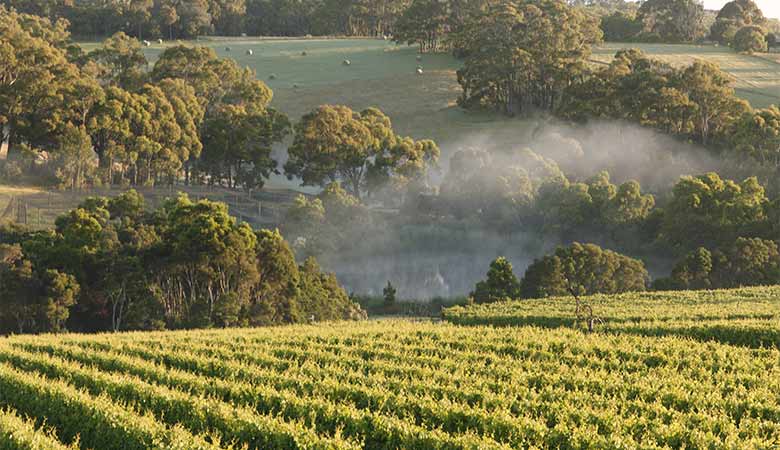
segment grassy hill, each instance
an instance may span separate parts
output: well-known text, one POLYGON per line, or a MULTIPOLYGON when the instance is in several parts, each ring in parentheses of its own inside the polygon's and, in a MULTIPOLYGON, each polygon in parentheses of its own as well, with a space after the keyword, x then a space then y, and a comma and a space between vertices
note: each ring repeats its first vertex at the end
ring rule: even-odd
MULTIPOLYGON (((275 91, 273 105, 296 119, 318 105, 329 103, 345 104, 354 108, 378 106, 389 115, 400 132, 418 138, 431 137, 444 144, 458 142, 470 135, 488 133, 494 139, 518 136, 517 127, 525 126, 522 122, 487 113, 470 113, 457 108, 455 103, 460 91, 455 74, 461 62, 447 54, 423 55, 420 61, 415 47, 401 46, 389 41, 370 39, 248 39, 213 38, 194 42, 214 49, 220 56, 233 58, 243 65, 249 67, 275 91), (415 70, 419 64, 424 68, 424 75, 416 75, 415 70), (352 63, 348 67, 341 64, 346 58, 352 63)), ((672 64, 689 64, 699 58, 719 64, 722 69, 734 76, 739 94, 757 107, 763 107, 780 102, 780 56, 773 54, 751 56, 738 54, 725 47, 687 45, 607 43, 594 49, 593 62, 607 62, 620 48, 635 47, 672 64)), ((153 63, 164 48, 175 43, 164 43, 145 48, 146 57, 153 63)), ((88 50, 95 47, 95 43, 81 44, 88 50)))
MULTIPOLYGON (((531 326, 493 327, 407 321, 350 322, 262 329, 236 329, 96 335, 18 336, 0 340, 0 448, 24 448, 19 444, 2 447, 10 439, 39 440, 50 448, 71 443, 79 435, 81 448, 119 449, 248 447, 253 449, 336 448, 392 449, 397 448, 481 449, 536 448, 770 448, 780 444, 780 410, 776 401, 780 386, 780 351, 759 332, 777 329, 779 287, 716 292, 666 293, 593 299, 601 307, 605 324, 651 322, 671 332, 661 337, 630 333, 584 333, 562 322, 554 328, 531 326), (711 330, 709 335, 693 336, 675 331, 677 317, 711 330), (730 324, 745 340, 733 340, 719 327, 730 324), (745 320, 764 321, 765 330, 743 326, 745 320), (6 433, 10 428, 19 428, 21 433, 6 433), (44 421, 47 429, 35 430, 44 421)), ((571 313, 571 303, 560 300, 495 305, 491 308, 532 310, 534 316, 554 320, 571 313)))
MULTIPOLYGON (((220 56, 234 58, 240 63, 253 69, 274 91, 273 106, 287 113, 294 120, 321 104, 345 104, 356 109, 377 106, 387 113, 400 133, 418 138, 434 138, 442 148, 444 163, 457 148, 469 145, 515 146, 528 141, 537 123, 484 112, 466 112, 455 105, 460 91, 455 74, 460 62, 448 54, 423 55, 420 62, 415 48, 375 39, 213 39, 185 43, 212 47, 220 56), (415 70, 419 64, 425 69, 423 75, 416 75, 415 70), (342 65, 343 59, 350 59, 351 66, 342 65)), ((738 94, 758 107, 780 102, 780 56, 773 54, 753 56, 737 54, 727 48, 711 46, 609 43, 595 49, 592 61, 602 63, 609 61, 618 49, 637 46, 647 53, 674 64, 688 64, 699 58, 715 62, 735 77, 738 94)), ((292 198, 300 187, 282 176, 275 176, 268 182, 270 197, 257 194, 251 197, 227 191, 194 192, 198 189, 178 188, 191 191, 192 195, 227 201, 236 213, 257 224, 272 224, 292 198), (271 218, 256 217, 254 201, 263 201, 271 218), (277 202, 275 192, 281 192, 284 198, 277 202)), ((50 193, 35 189, 0 186, 0 222, 10 220, 4 215, 11 199, 20 199, 27 204, 28 225, 43 227, 51 226, 56 216, 73 207, 91 193, 50 193)), ((147 57, 152 64, 164 49, 177 43, 167 42, 144 48, 147 57)), ((171 191, 150 189, 143 192, 153 203, 171 195, 171 191)), ((97 43, 81 43, 87 51, 95 48, 97 43)), ((279 149, 278 159, 283 160, 283 151, 279 149)), ((105 192, 110 195, 120 190, 105 192)))

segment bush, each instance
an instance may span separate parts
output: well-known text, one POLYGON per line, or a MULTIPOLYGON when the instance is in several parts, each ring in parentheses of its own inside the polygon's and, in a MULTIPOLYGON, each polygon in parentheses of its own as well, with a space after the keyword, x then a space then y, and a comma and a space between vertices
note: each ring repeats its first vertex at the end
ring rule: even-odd
POLYGON ((738 32, 740 28, 733 20, 723 19, 718 19, 712 27, 710 34, 710 39, 722 45, 731 45, 737 32, 738 32))
POLYGON ((0 180, 10 183, 18 182, 23 173, 21 164, 17 161, 9 160, 4 161, 0 161, 0 180))
POLYGON ((740 29, 735 35, 732 46, 736 51, 749 54, 757 52, 766 52, 768 48, 766 36, 766 32, 761 27, 753 26, 747 26, 740 29))
POLYGON ((515 299, 520 297, 520 284, 513 271, 511 263, 505 257, 499 257, 491 263, 488 271, 486 280, 478 282, 475 289, 470 295, 476 303, 489 303, 507 299, 515 299))
POLYGON ((692 289, 731 288, 751 286, 780 284, 780 250, 776 242, 757 238, 746 238, 740 237, 732 244, 722 249, 711 251, 701 247, 684 256, 675 266, 670 277, 653 285, 657 288, 692 289))
POLYGON ((602 294, 613 294, 634 291, 645 291, 649 279, 649 275, 642 262, 624 255, 601 248, 594 244, 582 244, 574 242, 570 247, 560 247, 552 254, 535 261, 527 270, 523 279, 521 293, 524 298, 539 298, 553 296, 602 294))

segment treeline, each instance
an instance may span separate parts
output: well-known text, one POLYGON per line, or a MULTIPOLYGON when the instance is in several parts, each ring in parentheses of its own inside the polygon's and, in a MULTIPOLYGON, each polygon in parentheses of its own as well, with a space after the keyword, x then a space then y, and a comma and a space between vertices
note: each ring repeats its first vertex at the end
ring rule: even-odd
POLYGON ((769 23, 758 6, 751 0, 734 0, 729 2, 722 8, 710 30, 710 38, 722 45, 728 45, 741 52, 751 53, 756 52, 765 52, 770 47, 778 46, 777 34, 767 29, 769 23))
POLYGON ((24 172, 47 178, 50 184, 75 189, 88 185, 140 185, 205 184, 247 189, 261 188, 271 174, 280 173, 277 161, 271 157, 272 146, 294 131, 295 136, 284 171, 290 177, 299 176, 305 184, 320 185, 327 181, 343 180, 354 195, 369 190, 373 192, 390 183, 399 188, 424 176, 427 166, 438 158, 439 148, 430 140, 416 141, 396 134, 388 117, 373 107, 359 113, 340 106, 321 106, 303 117, 294 129, 287 117, 269 106, 273 92, 249 70, 238 66, 232 59, 219 59, 211 48, 178 46, 167 48, 150 69, 137 40, 119 32, 89 54, 70 44, 69 35, 61 23, 54 24, 35 16, 0 10, 0 31, 10 64, 3 66, 4 75, 0 77, 0 143, 7 143, 7 160, 2 163, 0 174, 16 181, 24 172), (332 158, 322 159, 314 149, 332 149, 332 158))
MULTIPOLYGON (((545 2, 539 5, 535 0, 502 2, 464 26, 459 47, 465 49, 464 67, 457 72, 462 90, 459 105, 469 108, 490 108, 510 115, 540 111, 547 111, 567 120, 582 121, 601 118, 622 120, 654 128, 684 140, 702 144, 721 156, 724 152, 775 170, 780 157, 776 143, 778 110, 775 106, 758 111, 734 94, 733 78, 711 63, 698 61, 687 67, 679 68, 645 56, 637 49, 620 50, 610 64, 598 68, 588 62, 592 45, 601 40, 601 31, 593 23, 592 18, 560 2, 545 2)), ((641 8, 655 3, 647 0, 641 8)))
POLYGON ((120 31, 140 39, 190 39, 202 35, 237 36, 244 34, 252 36, 301 36, 308 35, 382 36, 389 34, 394 23, 408 4, 409 0, 196 0, 180 1, 168 0, 108 1, 96 2, 84 0, 67 1, 31 0, 2 0, 0 3, 24 13, 34 14, 55 21, 63 18, 70 23, 73 34, 81 38, 92 38, 110 36, 120 31))
POLYGON ((643 291, 648 287, 649 276, 644 264, 640 261, 600 247, 594 244, 581 244, 576 242, 568 246, 558 247, 555 252, 537 260, 527 268, 522 280, 518 280, 513 271, 512 263, 502 256, 491 263, 485 279, 477 283, 474 291, 470 293, 469 300, 476 303, 489 303, 506 300, 567 296, 572 295, 576 297, 598 293, 609 294, 636 291, 643 291))
POLYGON ((361 318, 366 315, 348 296, 333 275, 322 271, 315 259, 309 258, 298 266, 291 249, 278 231, 254 230, 229 215, 225 204, 205 200, 194 202, 184 195, 169 200, 155 211, 147 211, 142 196, 131 190, 115 198, 92 197, 57 219, 55 230, 35 232, 12 227, 0 230, 0 333, 125 330, 249 326, 361 318))
POLYGON ((227 59, 218 59, 212 49, 179 46, 167 49, 150 71, 137 40, 120 33, 105 41, 101 47, 87 54, 71 43, 67 29, 60 23, 52 24, 46 19, 0 8, 0 32, 6 53, 0 85, 0 141, 7 144, 6 176, 13 179, 24 171, 48 178, 51 183, 70 188, 101 184, 140 185, 171 184, 180 180, 249 188, 262 186, 265 177, 276 169, 276 162, 269 157, 272 144, 281 140, 289 130, 289 122, 284 115, 268 107, 273 92, 248 70, 227 59))
MULTIPOLYGON (((61 19, 69 22, 72 33, 82 39, 96 39, 122 32, 140 39, 190 39, 204 35, 229 36, 324 36, 393 36, 399 42, 419 45, 421 51, 438 51, 452 48, 449 37, 460 32, 468 21, 502 2, 498 0, 193 0, 184 2, 169 0, 116 1, 2 0, 0 4, 23 13, 38 15, 54 22, 61 19)), ((694 0, 648 0, 640 3, 622 0, 561 0, 595 20, 608 41, 633 41, 679 43, 711 39, 730 45, 737 31, 745 27, 761 27, 770 45, 775 44, 773 31, 778 32, 777 23, 764 20, 763 16, 752 0, 735 0, 727 4, 716 18, 702 8, 701 3, 694 0)))
POLYGON ((600 26, 607 41, 619 42, 684 43, 711 41, 731 46, 737 51, 749 53, 763 51, 778 45, 777 34, 780 30, 780 23, 775 19, 767 19, 753 0, 731 0, 715 15, 703 9, 701 2, 690 0, 650 0, 639 3, 626 3, 621 0, 606 0, 602 2, 593 2, 590 6, 600 11, 600 26))
POLYGON ((638 292, 650 289, 659 290, 718 289, 776 285, 780 283, 780 253, 778 241, 740 237, 729 246, 712 251, 701 247, 689 253, 675 265, 669 277, 659 278, 651 283, 649 274, 642 261, 592 244, 582 244, 575 242, 568 246, 560 246, 552 253, 536 260, 528 267, 520 281, 513 271, 512 263, 503 257, 499 257, 491 263, 485 279, 478 282, 468 298, 471 303, 489 303, 507 300, 571 296, 577 298, 584 295, 638 292))

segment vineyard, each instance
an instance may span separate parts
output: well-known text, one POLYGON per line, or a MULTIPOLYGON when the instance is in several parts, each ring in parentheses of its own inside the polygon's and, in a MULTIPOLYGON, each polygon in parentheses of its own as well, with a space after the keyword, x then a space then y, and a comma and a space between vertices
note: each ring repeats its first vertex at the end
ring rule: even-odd
POLYGON ((779 288, 762 288, 712 293, 661 293, 589 299, 611 332, 584 333, 569 326, 574 304, 568 298, 448 309, 446 320, 482 324, 501 317, 500 324, 537 325, 513 327, 467 326, 431 322, 383 321, 258 329, 188 331, 102 335, 20 336, 0 339, 0 448, 67 448, 133 449, 154 448, 279 448, 453 449, 458 448, 776 448, 780 443, 780 351, 773 344, 779 288), (685 327, 696 325, 711 335, 685 334, 685 327), (765 346, 751 345, 766 338, 765 346))
MULTIPOLYGON (((780 347, 780 300, 780 287, 759 287, 733 290, 629 293, 612 296, 597 295, 584 299, 584 303, 593 307, 594 317, 599 319, 598 331, 646 336, 678 336, 752 347, 780 347)), ((449 308, 443 311, 444 320, 461 325, 532 326, 547 328, 570 327, 585 329, 585 324, 581 318, 578 322, 575 312, 576 305, 573 297, 517 301, 449 308)))

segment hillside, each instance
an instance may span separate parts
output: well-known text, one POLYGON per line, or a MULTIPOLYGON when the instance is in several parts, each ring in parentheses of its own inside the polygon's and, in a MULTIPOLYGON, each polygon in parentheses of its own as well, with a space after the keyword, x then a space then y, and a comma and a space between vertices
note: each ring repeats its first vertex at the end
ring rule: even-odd
MULTIPOLYGON (((756 347, 767 346, 780 346, 780 330, 777 326, 777 321, 780 317, 780 287, 774 286, 730 290, 628 293, 611 296, 599 295, 583 298, 583 304, 592 306, 594 315, 601 320, 596 326, 598 331, 641 336, 675 336, 756 347)), ((529 326, 549 328, 568 327, 585 328, 585 319, 577 320, 575 300, 572 296, 546 299, 516 301, 477 305, 452 307, 443 311, 443 320, 460 325, 529 326)))
MULTIPOLYGON (((229 57, 252 70, 274 90, 273 106, 288 114, 295 121, 319 104, 344 104, 355 109, 377 106, 388 115, 399 133, 417 138, 432 138, 440 144, 444 155, 452 154, 454 148, 472 142, 513 143, 530 135, 535 124, 486 112, 469 112, 457 107, 456 102, 460 92, 455 73, 462 63, 448 54, 424 54, 419 61, 416 48, 376 39, 257 39, 211 38, 197 41, 184 41, 185 45, 201 45, 213 48, 220 57, 229 57), (415 74, 415 67, 423 67, 423 75, 415 74), (349 67, 341 64, 346 58, 350 61, 349 67)), ((780 65, 775 54, 751 56, 738 54, 725 47, 662 44, 608 43, 594 49, 593 63, 607 62, 620 48, 635 47, 672 64, 688 64, 699 58, 714 62, 734 77, 738 94, 756 107, 764 107, 780 102, 780 65)), ((153 44, 143 50, 151 65, 163 50, 176 43, 153 44)), ((281 177, 274 177, 272 185, 292 186, 281 177)), ((81 43, 86 51, 95 48, 97 43, 81 43)))
MULTIPOLYGON (((0 415, 0 428, 24 424, 22 439, 70 443, 79 435, 82 448, 227 448, 227 443, 265 449, 316 448, 677 448, 768 447, 780 443, 780 422, 775 398, 780 387, 780 351, 765 336, 776 331, 778 287, 716 292, 664 293, 593 299, 606 325, 651 323, 667 337, 657 337, 628 332, 584 334, 560 319, 571 315, 571 303, 563 299, 479 308, 519 311, 525 307, 535 323, 556 328, 459 326, 430 322, 388 321, 271 328, 99 335, 19 336, 0 340, 0 405, 11 409, 0 415), (679 331, 677 319, 710 331, 697 335, 679 331), (52 428, 36 432, 28 418, 52 428), (769 347, 753 349, 761 341, 769 347)), ((448 311, 450 321, 462 309, 448 311)), ((0 433, 0 445, 10 438, 0 433)))

